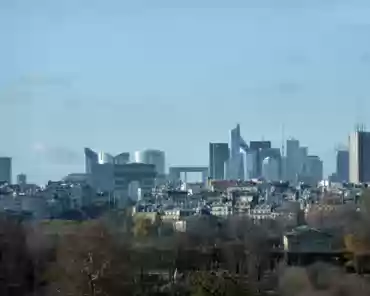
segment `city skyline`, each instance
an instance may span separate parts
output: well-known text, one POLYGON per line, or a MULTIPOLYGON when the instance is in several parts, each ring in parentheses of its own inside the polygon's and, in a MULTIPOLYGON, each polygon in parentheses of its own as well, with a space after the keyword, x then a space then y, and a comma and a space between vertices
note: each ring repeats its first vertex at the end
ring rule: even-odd
MULTIPOLYGON (((265 139, 261 141, 251 140, 246 142, 243 138, 239 123, 234 127, 229 130, 229 143, 215 143, 209 142, 208 161, 207 165, 211 177, 216 173, 212 169, 213 164, 219 156, 214 155, 212 146, 217 145, 226 145, 229 156, 225 156, 225 151, 222 157, 224 164, 224 171, 222 174, 224 179, 246 179, 255 178, 258 176, 262 176, 260 170, 262 169, 261 165, 265 158, 276 157, 279 162, 279 175, 284 179, 290 180, 289 174, 286 175, 287 171, 283 172, 282 157, 289 158, 294 162, 299 161, 295 165, 303 164, 306 158, 315 157, 322 163, 320 156, 308 154, 308 147, 300 146, 300 141, 295 138, 287 138, 282 147, 276 147, 269 141, 265 139), (292 152, 296 153, 303 149, 305 153, 297 159, 292 152), (297 147, 295 148, 296 152, 289 151, 291 143, 296 143, 297 147), (240 165, 242 165, 241 174, 239 177, 237 172, 240 165), (262 148, 262 150, 255 156, 255 152, 262 148), (286 147, 286 156, 282 153, 286 147), (236 157, 238 158, 233 160, 233 152, 236 157)), ((165 151, 149 148, 134 151, 134 153, 128 152, 121 152, 114 156, 106 151, 96 150, 84 147, 84 165, 77 171, 69 171, 54 180, 58 180, 70 174, 77 174, 84 173, 91 174, 94 164, 120 164, 140 162, 159 165, 159 172, 163 172, 167 173, 170 168, 176 166, 166 162, 165 151), (140 161, 145 158, 147 161, 140 161)), ((285 170, 292 170, 297 172, 301 169, 291 167, 287 161, 285 170)), ((197 164, 180 163, 182 167, 201 166, 197 164)), ((53 179, 49 178, 43 182, 35 182, 33 183, 41 184, 53 179)), ((12 165, 13 159, 11 158, 10 168, 12 169, 12 165)), ((18 172, 12 172, 18 178, 18 172)), ((220 171, 220 162, 217 170, 220 171)), ((197 181, 195 179, 189 178, 193 181, 197 181)), ((220 172, 215 175, 220 176, 220 172)), ((336 174, 335 170, 332 174, 336 174)), ((158 173, 163 176, 163 173, 158 173)))
POLYGON ((259 2, 235 0, 226 2, 205 0, 201 2, 192 0, 181 3, 170 1, 140 2, 109 0, 103 2, 35 0, 31 3, 16 1, 0 3, 0 30, 4 45, 0 50, 0 108, 3 113, 0 123, 4 127, 0 155, 14 157, 13 172, 26 172, 30 182, 44 182, 49 179, 57 179, 72 171, 82 171, 84 162, 81 147, 95 147, 110 152, 133 151, 150 146, 166 151, 168 165, 203 165, 208 163, 208 142, 226 142, 229 128, 239 122, 243 128, 243 137, 249 140, 270 139, 274 147, 281 147, 281 131, 284 124, 286 136, 294 136, 324 161, 326 176, 335 170, 335 145, 345 143, 356 122, 361 121, 370 127, 370 119, 365 116, 368 87, 369 52, 370 44, 367 31, 370 2, 356 0, 349 3, 340 0, 326 1, 311 1, 297 5, 293 0, 259 2))

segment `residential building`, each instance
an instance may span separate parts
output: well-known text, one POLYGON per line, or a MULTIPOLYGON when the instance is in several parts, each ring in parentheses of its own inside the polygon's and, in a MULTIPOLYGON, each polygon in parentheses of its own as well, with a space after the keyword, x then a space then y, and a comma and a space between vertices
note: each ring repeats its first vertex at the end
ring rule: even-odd
POLYGON ((333 239, 332 235, 326 232, 322 231, 306 226, 298 226, 291 231, 286 233, 283 238, 284 250, 290 253, 325 253, 333 251, 333 239))

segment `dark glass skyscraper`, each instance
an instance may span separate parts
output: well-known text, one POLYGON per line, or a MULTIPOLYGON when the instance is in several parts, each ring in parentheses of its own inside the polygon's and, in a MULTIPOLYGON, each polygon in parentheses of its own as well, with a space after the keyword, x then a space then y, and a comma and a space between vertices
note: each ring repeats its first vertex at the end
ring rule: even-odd
POLYGON ((94 152, 93 150, 89 148, 85 148, 84 150, 85 154, 85 173, 90 174, 92 174, 93 168, 94 165, 98 164, 99 156, 98 158, 98 153, 94 152))
POLYGON ((225 179, 225 163, 229 158, 229 148, 227 143, 210 143, 209 146, 209 177, 212 179, 221 180, 225 179))
POLYGON ((347 150, 339 150, 338 152, 337 150, 336 163, 336 174, 339 182, 348 182, 349 180, 349 151, 347 150))
POLYGON ((12 178, 12 158, 8 157, 0 157, 0 182, 6 182, 10 184, 11 184, 12 178))
POLYGON ((258 178, 262 176, 262 163, 265 158, 270 156, 274 155, 275 152, 271 152, 272 155, 268 153, 271 149, 271 141, 250 141, 250 145, 249 146, 250 152, 253 152, 255 156, 254 162, 254 167, 252 175, 250 177, 254 178, 258 178))
POLYGON ((248 152, 248 146, 244 140, 241 136, 240 130, 240 126, 238 123, 237 126, 230 131, 230 149, 229 158, 227 164, 227 178, 231 180, 244 180, 246 176, 246 159, 247 157, 246 153, 248 152))

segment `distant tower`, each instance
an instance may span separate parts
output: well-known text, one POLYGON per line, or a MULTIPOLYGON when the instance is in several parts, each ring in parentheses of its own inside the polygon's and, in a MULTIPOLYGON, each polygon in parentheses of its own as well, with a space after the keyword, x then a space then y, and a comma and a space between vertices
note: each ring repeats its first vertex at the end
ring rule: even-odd
POLYGON ((12 158, 8 157, 0 157, 0 182, 5 182, 9 184, 11 184, 12 180, 11 181, 12 173, 12 158))
POLYGON ((136 163, 140 163, 149 164, 155 165, 156 171, 158 175, 163 176, 165 175, 165 152, 160 150, 152 149, 145 149, 147 150, 140 151, 136 151, 134 155, 136 163))
POLYGON ((283 123, 282 128, 282 141, 281 152, 281 156, 284 157, 285 157, 285 127, 283 123))
POLYGON ((262 165, 262 177, 267 181, 278 181, 279 179, 279 165, 277 160, 271 157, 267 157, 263 160, 262 165))
POLYGON ((85 148, 84 150, 85 158, 85 173, 90 174, 92 174, 93 169, 94 165, 98 164, 99 160, 99 158, 98 153, 89 148, 85 148))
POLYGON ((17 184, 21 186, 23 186, 27 184, 27 178, 26 174, 21 174, 17 175, 17 184))
POLYGON ((350 134, 349 139, 349 181, 353 183, 357 183, 370 182, 370 132, 366 132, 364 129, 364 125, 360 125, 358 129, 354 132, 350 134))
POLYGON ((229 158, 229 148, 228 143, 209 143, 209 177, 212 179, 221 180, 225 179, 225 164, 229 158))

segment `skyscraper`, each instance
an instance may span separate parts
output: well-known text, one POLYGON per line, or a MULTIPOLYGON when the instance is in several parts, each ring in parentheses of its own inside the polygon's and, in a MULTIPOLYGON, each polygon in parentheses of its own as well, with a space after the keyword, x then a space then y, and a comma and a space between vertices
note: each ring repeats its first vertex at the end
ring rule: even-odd
POLYGON ((135 154, 135 162, 137 163, 150 164, 155 166, 156 171, 158 175, 163 176, 165 175, 165 155, 164 151, 152 149, 145 149, 147 150, 140 151, 136 151, 135 154))
POLYGON ((295 139, 288 139, 286 143, 286 175, 287 181, 294 183, 297 182, 297 176, 299 172, 301 155, 301 152, 299 148, 300 146, 299 141, 295 139))
POLYGON ((88 174, 92 174, 93 168, 94 165, 98 164, 99 160, 99 158, 98 154, 91 149, 90 148, 86 148, 84 149, 85 157, 85 173, 88 174))
POLYGON ((349 151, 347 150, 339 150, 337 151, 336 160, 336 174, 338 181, 343 182, 348 182, 349 180, 349 151))
POLYGON ((17 184, 20 185, 26 185, 27 183, 27 178, 26 174, 18 174, 17 177, 17 184))
POLYGON ((111 154, 103 152, 99 152, 98 157, 98 163, 101 164, 111 163, 112 165, 114 162, 114 158, 111 154))
POLYGON ((272 156, 270 153, 271 147, 271 141, 250 141, 249 149, 249 153, 253 153, 251 152, 253 151, 255 159, 254 164, 254 172, 252 176, 249 177, 253 178, 258 178, 262 177, 262 164, 263 160, 267 157, 272 156))
POLYGON ((113 156, 109 153, 101 152, 98 153, 89 148, 85 148, 84 150, 85 154, 85 173, 90 174, 92 173, 93 169, 94 166, 98 164, 120 164, 118 165, 126 164, 129 162, 130 158, 130 153, 126 152, 121 153, 115 156, 113 156))
POLYGON ((9 157, 0 157, 0 182, 6 182, 10 184, 11 184, 12 178, 12 159, 9 157))
POLYGON ((230 179, 235 179, 233 180, 239 179, 243 180, 247 177, 245 176, 246 170, 245 166, 246 158, 246 153, 248 152, 249 148, 245 141, 241 136, 240 131, 240 126, 238 123, 235 128, 230 131, 230 153, 229 158, 227 162, 227 178, 230 179))
POLYGON ((314 155, 309 155, 307 156, 306 165, 306 171, 304 175, 309 177, 310 181, 311 179, 312 184, 317 185, 323 178, 323 163, 321 159, 318 156, 314 155))
POLYGON ((249 149, 250 148, 252 150, 257 150, 262 149, 262 150, 266 149, 270 149, 271 147, 271 141, 250 141, 249 149))
POLYGON ((279 179, 279 164, 277 159, 271 157, 267 157, 263 160, 262 165, 262 177, 267 181, 278 181, 279 179))
POLYGON ((357 131, 350 134, 349 139, 349 180, 351 183, 355 183, 370 182, 370 132, 362 131, 357 131))
POLYGON ((114 173, 113 175, 115 165, 123 165, 129 163, 129 153, 122 153, 114 157, 107 153, 102 152, 98 153, 89 148, 85 148, 85 173, 88 174, 88 179, 92 186, 96 189, 100 191, 112 191, 114 188, 114 173))
POLYGON ((114 164, 119 165, 121 165, 126 164, 130 162, 130 153, 128 152, 124 152, 119 154, 114 157, 114 164))
POLYGON ((307 168, 306 169, 307 165, 308 149, 308 147, 299 147, 299 157, 297 166, 298 168, 298 174, 304 174, 307 168))
POLYGON ((270 157, 271 158, 277 163, 278 171, 278 178, 280 181, 282 174, 282 159, 281 152, 280 148, 264 148, 266 149, 261 149, 259 150, 260 158, 265 159, 266 157, 270 157))
POLYGON ((221 180, 225 179, 225 164, 229 158, 229 148, 227 143, 210 143, 209 146, 209 178, 217 180, 221 180))

